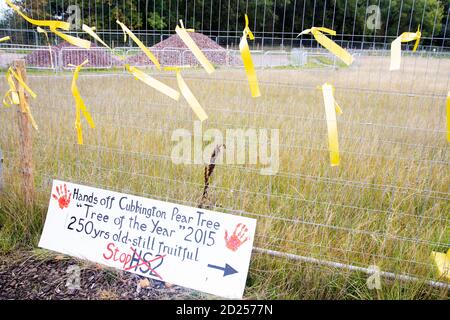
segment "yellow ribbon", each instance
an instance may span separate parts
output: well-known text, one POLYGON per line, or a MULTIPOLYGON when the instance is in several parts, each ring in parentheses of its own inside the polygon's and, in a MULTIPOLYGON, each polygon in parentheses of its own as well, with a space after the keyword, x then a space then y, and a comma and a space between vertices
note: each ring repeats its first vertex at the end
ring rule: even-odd
POLYGON ((172 70, 176 71, 177 83, 181 93, 201 122, 205 121, 208 117, 206 113, 182 77, 180 69, 184 68, 188 68, 191 66, 176 66, 172 67, 166 67, 165 70, 172 70))
POLYGON ((312 27, 311 29, 307 29, 301 32, 297 37, 302 35, 311 33, 317 41, 324 47, 332 53, 339 58, 347 65, 351 65, 353 61, 353 56, 321 32, 323 32, 332 35, 336 35, 336 31, 328 28, 322 27, 312 27))
POLYGON ((413 50, 414 53, 416 51, 420 41, 421 35, 420 28, 420 24, 416 33, 408 32, 403 33, 391 43, 391 59, 390 70, 399 70, 401 65, 401 43, 409 42, 412 41, 416 41, 413 50))
POLYGON ((256 74, 249 47, 247 41, 247 35, 250 40, 254 40, 254 36, 249 27, 249 22, 247 14, 245 14, 245 27, 243 31, 243 35, 240 41, 239 47, 244 66, 248 80, 251 92, 252 97, 257 97, 261 96, 261 95, 256 74))
POLYGON ((50 43, 47 32, 45 30, 38 26, 37 29, 37 30, 39 33, 43 33, 45 36, 49 50, 51 66, 52 70, 54 66, 53 63, 53 57, 50 43))
POLYGON ((216 69, 214 67, 199 48, 193 40, 189 35, 188 32, 192 32, 195 30, 193 29, 185 29, 182 20, 180 20, 180 22, 181 28, 177 25, 175 29, 176 32, 180 38, 190 50, 196 58, 206 71, 209 74, 213 73, 216 69))
POLYGON ((90 42, 82 39, 65 34, 56 29, 61 29, 67 31, 70 29, 70 23, 62 21, 46 20, 36 20, 28 17, 22 13, 20 9, 9 0, 5 0, 8 5, 21 16, 27 21, 32 24, 41 27, 49 27, 51 31, 57 35, 71 44, 80 47, 88 49, 90 48, 90 42))
POLYGON ((38 26, 37 28, 37 32, 39 33, 43 33, 44 34, 46 39, 47 45, 50 45, 50 41, 49 40, 48 35, 45 29, 42 29, 42 28, 38 26))
POLYGON ((449 91, 447 96, 446 103, 447 121, 447 139, 449 143, 450 141, 450 91, 449 91))
POLYGON ((15 84, 11 74, 12 69, 10 67, 6 73, 6 80, 9 86, 9 90, 5 93, 3 100, 3 104, 7 107, 10 107, 12 103, 13 104, 18 104, 20 103, 19 96, 17 92, 15 84))
MULTIPOLYGON (((74 66, 75 68, 71 86, 72 94, 75 100, 76 110, 76 114, 75 127, 77 134, 78 144, 81 145, 83 144, 82 128, 81 123, 81 113, 83 114, 88 123, 91 128, 95 128, 95 125, 89 112, 88 112, 83 100, 80 94, 76 83, 78 78, 79 72, 83 66, 89 62, 87 59, 84 62, 77 66, 74 66)), ((69 65, 72 66, 74 65, 69 65)))
POLYGON ((13 78, 14 77, 22 88, 29 93, 32 98, 36 98, 37 95, 35 94, 23 80, 20 74, 15 72, 11 66, 6 73, 6 80, 10 88, 6 93, 3 99, 3 102, 6 107, 8 107, 12 104, 19 105, 22 113, 26 113, 29 120, 35 130, 38 130, 38 127, 33 117, 28 103, 25 97, 23 92, 17 90, 17 88, 13 78), (21 99, 23 102, 22 104, 20 103, 21 99))
POLYGON ((15 5, 9 0, 5 0, 8 5, 28 22, 34 25, 44 27, 50 27, 62 29, 67 31, 71 28, 69 23, 64 21, 44 20, 39 20, 31 19, 21 12, 20 8, 15 5))
POLYGON ((136 36, 122 23, 118 20, 116 20, 116 24, 117 22, 121 27, 124 33, 124 41, 126 41, 126 35, 128 34, 131 38, 144 52, 151 61, 156 65, 158 69, 161 69, 159 61, 157 59, 152 53, 136 36))
POLYGON ((342 114, 342 110, 339 106, 335 100, 334 95, 334 87, 328 83, 322 84, 322 90, 324 101, 326 115, 328 134, 329 145, 330 157, 331 166, 336 166, 340 164, 339 150, 338 137, 336 115, 336 111, 338 114, 342 114))
POLYGON ((103 45, 108 48, 111 49, 95 32, 95 27, 92 27, 92 28, 84 24, 82 26, 82 30, 87 33, 92 37, 102 44, 103 45))
POLYGON ((433 250, 431 255, 438 269, 439 274, 440 276, 445 278, 450 281, 450 249, 448 249, 447 253, 435 252, 433 250))
POLYGON ((163 83, 157 80, 136 67, 130 66, 127 63, 125 66, 128 71, 132 74, 139 80, 143 82, 149 86, 177 101, 179 100, 180 96, 179 92, 175 90, 163 83))
POLYGON ((71 44, 75 46, 80 47, 85 49, 89 49, 91 46, 91 45, 90 41, 75 37, 65 34, 57 30, 55 27, 51 26, 50 29, 55 34, 71 44))
POLYGON ((0 42, 4 42, 5 41, 10 40, 10 36, 6 36, 1 38, 0 37, 0 42))
POLYGON ((125 57, 117 53, 100 38, 95 32, 96 27, 92 27, 92 28, 84 24, 83 23, 82 30, 87 33, 92 37, 102 44, 104 46, 110 50, 110 52, 121 60, 125 60, 125 57))

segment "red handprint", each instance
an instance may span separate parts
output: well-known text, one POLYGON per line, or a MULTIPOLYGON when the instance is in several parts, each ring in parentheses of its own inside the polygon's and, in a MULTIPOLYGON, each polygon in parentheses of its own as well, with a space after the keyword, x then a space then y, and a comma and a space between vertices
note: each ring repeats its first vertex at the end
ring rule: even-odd
POLYGON ((60 209, 62 209, 67 208, 70 202, 71 194, 72 193, 68 193, 67 187, 65 183, 64 185, 64 189, 63 191, 63 186, 58 187, 57 185, 56 190, 57 194, 52 194, 53 198, 58 201, 58 202, 60 209))
POLYGON ((225 230, 225 235, 226 247, 233 251, 235 251, 244 243, 248 240, 249 240, 249 237, 246 237, 246 233, 248 232, 248 228, 244 224, 238 223, 233 233, 229 239, 227 230, 225 230))

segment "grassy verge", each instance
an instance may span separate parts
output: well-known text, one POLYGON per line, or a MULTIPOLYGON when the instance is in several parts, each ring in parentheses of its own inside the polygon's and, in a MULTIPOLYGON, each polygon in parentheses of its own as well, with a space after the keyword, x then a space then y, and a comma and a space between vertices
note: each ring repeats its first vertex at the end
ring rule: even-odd
MULTIPOLYGON (((260 70, 258 74, 264 99, 251 99, 243 70, 219 70, 211 77, 195 71, 184 78, 209 115, 204 127, 224 131, 228 128, 271 128, 280 130, 280 165, 278 175, 264 176, 259 174, 262 164, 217 165, 210 190, 210 206, 217 211, 242 214, 259 219, 255 246, 294 254, 367 267, 374 264, 387 271, 414 275, 422 279, 438 280, 430 256, 432 250, 445 251, 450 243, 448 186, 450 177, 448 166, 449 150, 445 135, 445 111, 442 97, 447 89, 446 61, 404 61, 410 68, 401 73, 389 74, 384 72, 385 62, 374 59, 373 63, 363 63, 359 69, 348 68, 337 71, 260 70), (326 81, 337 87, 335 95, 344 112, 338 119, 341 166, 330 167, 321 91, 312 89, 326 81), (373 72, 374 65, 381 66, 378 74, 373 72)), ((37 246, 49 199, 51 178, 55 178, 195 206, 200 202, 203 185, 203 165, 175 164, 171 161, 172 131, 182 128, 192 132, 195 116, 185 102, 176 103, 133 79, 113 76, 79 78, 80 91, 96 123, 96 129, 89 129, 83 121, 84 146, 77 146, 73 123, 75 119, 74 105, 70 90, 70 77, 30 77, 30 85, 39 96, 30 105, 41 131, 33 133, 34 166, 37 197, 35 208, 21 206, 18 136, 15 114, 12 109, 3 110, 0 119, 0 146, 5 154, 5 193, 0 199, 0 247, 3 252, 33 248, 37 246)), ((379 292, 367 289, 364 275, 261 255, 253 254, 246 297, 263 298, 392 299, 447 298, 447 291, 433 289, 420 282, 383 281, 383 289, 379 292)), ((165 77, 162 81, 175 88, 176 79, 165 77)))

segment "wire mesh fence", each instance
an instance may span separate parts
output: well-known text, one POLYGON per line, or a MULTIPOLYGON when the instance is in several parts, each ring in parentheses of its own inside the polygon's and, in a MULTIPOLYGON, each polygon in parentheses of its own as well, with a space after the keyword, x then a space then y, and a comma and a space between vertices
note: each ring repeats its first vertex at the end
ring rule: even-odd
MULTIPOLYGON (((52 74, 29 74, 30 85, 39 96, 32 102, 32 109, 40 128, 33 136, 35 177, 40 206, 46 208, 53 178, 195 206, 199 205, 203 188, 203 164, 175 163, 173 154, 175 130, 183 128, 194 146, 196 137, 205 145, 204 132, 212 128, 225 134, 230 129, 278 129, 279 168, 274 175, 261 175, 262 163, 249 165, 248 161, 218 164, 209 191, 208 207, 218 211, 258 218, 255 246, 262 252, 355 268, 365 268, 376 263, 384 271, 438 282, 430 255, 431 251, 446 251, 450 242, 450 162, 446 128, 445 100, 450 87, 450 53, 448 49, 448 5, 434 2, 401 1, 402 6, 410 11, 403 12, 389 3, 381 12, 390 12, 376 37, 349 33, 367 19, 366 9, 373 2, 360 4, 362 11, 348 9, 358 7, 358 1, 277 1, 228 1, 224 15, 237 18, 228 20, 223 31, 214 31, 211 16, 223 17, 224 0, 216 7, 212 1, 136 1, 137 8, 160 8, 159 15, 171 27, 180 17, 226 48, 222 50, 203 49, 204 54, 219 67, 214 74, 208 76, 198 68, 196 60, 188 50, 176 48, 151 49, 162 65, 189 65, 194 66, 182 75, 210 117, 200 128, 194 114, 185 102, 176 103, 132 78, 106 49, 63 48, 59 51, 45 46, 31 48, 1 46, 0 65, 8 65, 9 59, 34 55, 40 58, 26 61, 29 67, 63 70, 88 58, 92 68, 106 68, 111 72, 87 72, 80 75, 79 83, 80 91, 96 123, 95 129, 84 128, 85 143, 78 146, 73 125, 75 110, 70 88, 71 74, 65 71, 52 74), (258 99, 251 98, 237 45, 239 41, 243 8, 268 11, 257 21, 251 19, 256 38, 252 50, 262 94, 258 99), (326 122, 321 91, 316 88, 325 82, 332 83, 336 87, 335 97, 345 112, 337 120, 341 158, 340 167, 330 167, 326 122), (298 30, 311 27, 314 23, 341 29, 335 41, 350 50, 356 62, 347 67, 307 36, 295 38, 298 30), (404 46, 401 71, 389 72, 390 44, 399 33, 417 28, 413 21, 426 22, 427 12, 432 20, 417 52, 408 52, 412 47, 404 46), (340 14, 346 14, 338 25, 335 19, 340 14), (387 32, 394 23, 396 35, 387 32), (309 11, 313 12, 313 19, 306 17, 309 11), (195 18, 202 9, 201 19, 195 18), (433 10, 425 11, 428 4, 433 10)), ((5 185, 16 186, 19 158, 15 109, 1 109, 0 145, 4 154, 5 185)), ((114 49, 124 54, 131 65, 148 67, 150 63, 137 48, 126 46, 114 49)), ((104 27, 110 23, 109 14, 99 15, 99 1, 93 1, 92 12, 82 19, 104 27)), ((144 30, 134 33, 150 47, 174 32, 161 29, 159 35, 144 30)), ((176 88, 176 75, 151 69, 151 75, 176 88)), ((119 31, 110 30, 100 35, 110 43, 119 39, 119 31)), ((123 10, 138 15, 156 14, 157 10, 135 11, 123 2, 123 10)), ((81 13, 86 14, 87 1, 81 1, 85 6, 81 13)), ((63 8, 68 3, 55 2, 63 8)), ((1 80, 1 87, 6 88, 5 80, 1 80)))

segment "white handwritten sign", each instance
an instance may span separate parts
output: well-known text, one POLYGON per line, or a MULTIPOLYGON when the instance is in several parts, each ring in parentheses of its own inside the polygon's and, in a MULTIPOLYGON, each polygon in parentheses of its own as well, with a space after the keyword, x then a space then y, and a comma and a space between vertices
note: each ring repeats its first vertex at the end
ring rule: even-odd
POLYGON ((62 181, 54 180, 47 217, 39 245, 41 247, 99 263, 170 283, 229 298, 242 298, 248 271, 257 220, 248 218, 129 195, 71 183, 62 181))

